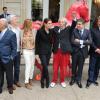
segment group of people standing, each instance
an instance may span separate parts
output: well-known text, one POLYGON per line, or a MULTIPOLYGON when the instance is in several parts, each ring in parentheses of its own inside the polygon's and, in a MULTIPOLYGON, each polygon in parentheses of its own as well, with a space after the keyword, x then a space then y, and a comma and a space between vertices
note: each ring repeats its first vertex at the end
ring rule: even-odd
MULTIPOLYGON (((69 81, 70 86, 74 85, 75 82, 77 84, 79 88, 82 88, 82 82, 81 84, 82 74, 83 68, 85 60, 88 56, 89 53, 90 55, 89 67, 88 74, 88 78, 86 86, 88 88, 92 83, 96 85, 97 87, 98 83, 97 80, 99 72, 100 64, 100 41, 99 37, 100 33, 100 15, 97 19, 97 23, 96 26, 89 30, 85 28, 85 23, 83 19, 77 19, 75 13, 72 13, 72 17, 73 19, 71 27, 67 25, 67 21, 64 17, 59 19, 58 24, 59 22, 59 26, 53 26, 52 24, 52 20, 48 18, 44 18, 43 24, 37 32, 33 29, 32 24, 32 20, 27 18, 24 22, 23 26, 22 27, 23 33, 21 36, 21 31, 18 24, 18 17, 19 16, 6 14, 8 16, 0 15, 0 93, 2 93, 2 89, 4 81, 4 72, 6 72, 7 85, 9 93, 13 95, 13 90, 17 88, 14 86, 21 87, 21 85, 19 82, 20 64, 21 52, 21 48, 24 57, 25 63, 25 86, 26 88, 31 90, 32 88, 33 82, 33 78, 35 62, 38 60, 36 59, 40 60, 42 68, 41 77, 41 88, 44 88, 46 84, 46 88, 49 88, 49 86, 53 88, 56 84, 58 81, 58 72, 60 68, 60 82, 61 86, 65 88, 66 87, 65 78, 66 78, 65 71, 69 65, 70 58, 72 61, 72 75, 70 83, 69 81), (50 84, 49 72, 48 67, 51 56, 52 52, 53 54, 53 71, 52 80, 50 84), (88 46, 90 46, 90 49, 88 53, 88 50, 88 46), (9 16, 7 19, 5 17, 9 16)), ((4 7, 3 10, 7 9, 8 8, 4 7)))

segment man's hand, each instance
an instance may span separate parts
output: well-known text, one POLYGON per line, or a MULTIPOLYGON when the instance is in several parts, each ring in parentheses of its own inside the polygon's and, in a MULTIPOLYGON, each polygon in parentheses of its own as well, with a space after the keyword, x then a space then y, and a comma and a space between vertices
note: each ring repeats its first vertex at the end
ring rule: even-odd
POLYGON ((75 20, 76 20, 76 12, 74 12, 76 11, 72 12, 72 19, 75 20))
POLYGON ((79 39, 75 39, 75 42, 80 43, 80 40, 79 39))
POLYGON ((96 53, 100 54, 100 49, 97 48, 95 51, 96 53))

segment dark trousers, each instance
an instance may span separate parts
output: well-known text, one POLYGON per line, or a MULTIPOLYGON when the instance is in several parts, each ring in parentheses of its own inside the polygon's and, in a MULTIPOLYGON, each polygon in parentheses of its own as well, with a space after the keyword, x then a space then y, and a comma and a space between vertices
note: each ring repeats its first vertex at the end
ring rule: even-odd
POLYGON ((72 55, 72 79, 76 80, 77 81, 81 81, 83 68, 84 63, 85 59, 81 51, 79 49, 79 51, 73 54, 72 55))
POLYGON ((13 61, 11 60, 7 63, 6 64, 4 63, 0 60, 0 88, 2 89, 4 82, 4 71, 6 73, 7 85, 8 89, 10 87, 12 87, 13 83, 13 61))
POLYGON ((41 80, 48 79, 49 81, 49 74, 48 69, 49 61, 51 56, 51 52, 50 54, 41 54, 39 55, 41 62, 41 64, 43 68, 42 69, 42 73, 41 80))
POLYGON ((97 80, 99 72, 100 66, 100 56, 90 55, 89 65, 88 76, 88 81, 95 82, 97 80))
POLYGON ((17 52, 17 54, 14 59, 13 61, 14 63, 13 62, 14 66, 14 83, 17 83, 19 80, 20 67, 20 59, 21 57, 20 52, 17 52))

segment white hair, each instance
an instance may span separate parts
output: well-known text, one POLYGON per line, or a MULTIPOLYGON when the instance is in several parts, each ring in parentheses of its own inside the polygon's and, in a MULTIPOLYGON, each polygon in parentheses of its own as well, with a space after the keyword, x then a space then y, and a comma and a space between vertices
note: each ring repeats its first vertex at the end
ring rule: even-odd
POLYGON ((12 23, 11 22, 14 17, 17 17, 17 15, 10 15, 7 17, 8 23, 12 23))
POLYGON ((66 26, 67 22, 67 19, 65 17, 61 17, 60 19, 59 17, 59 21, 64 21, 66 26))
POLYGON ((7 19, 3 18, 1 18, 0 21, 3 21, 6 28, 7 26, 8 28, 8 23, 7 19))

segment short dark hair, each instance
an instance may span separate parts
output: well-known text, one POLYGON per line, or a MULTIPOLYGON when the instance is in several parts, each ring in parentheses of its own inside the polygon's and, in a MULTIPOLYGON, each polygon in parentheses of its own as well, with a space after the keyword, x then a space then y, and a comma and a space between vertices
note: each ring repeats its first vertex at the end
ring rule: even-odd
POLYGON ((77 20, 77 24, 78 22, 82 22, 83 25, 85 23, 84 19, 81 18, 77 20))
POLYGON ((7 9, 7 7, 3 7, 3 11, 5 9, 7 9))
POLYGON ((49 20, 50 21, 52 20, 48 18, 45 18, 43 22, 47 24, 49 20))

